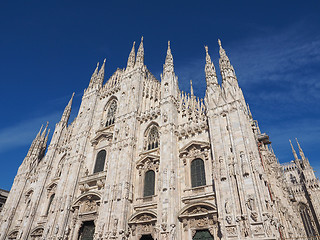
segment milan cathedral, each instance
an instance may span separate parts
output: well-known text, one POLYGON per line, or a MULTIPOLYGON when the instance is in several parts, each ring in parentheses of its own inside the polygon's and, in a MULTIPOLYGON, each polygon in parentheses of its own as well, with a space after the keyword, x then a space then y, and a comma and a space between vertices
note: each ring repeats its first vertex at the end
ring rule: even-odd
POLYGON ((79 111, 74 121, 68 124, 73 96, 67 105, 60 120, 55 126, 50 144, 47 145, 50 130, 46 127, 40 129, 18 171, 11 190, 0 216, 0 239, 95 240, 109 239, 130 240, 156 240, 267 239, 317 239, 320 231, 320 193, 319 182, 298 141, 295 147, 291 144, 294 159, 290 163, 280 164, 271 147, 268 135, 261 132, 250 111, 238 82, 233 66, 219 40, 221 84, 219 84, 217 75, 207 47, 205 47, 205 68, 206 91, 204 99, 195 96, 191 85, 190 93, 180 91, 174 69, 173 58, 169 42, 160 82, 144 65, 143 37, 136 54, 134 42, 125 68, 116 70, 104 84, 105 60, 101 68, 97 66, 83 95, 79 111))

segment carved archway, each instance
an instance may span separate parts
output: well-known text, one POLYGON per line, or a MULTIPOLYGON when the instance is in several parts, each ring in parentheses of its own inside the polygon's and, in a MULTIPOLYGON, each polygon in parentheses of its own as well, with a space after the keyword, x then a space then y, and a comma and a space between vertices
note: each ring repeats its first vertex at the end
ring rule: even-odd
POLYGON ((85 222, 89 222, 91 221, 96 222, 98 216, 98 212, 101 201, 101 197, 100 194, 93 192, 87 192, 87 193, 80 195, 74 202, 72 207, 73 213, 71 224, 67 227, 67 231, 68 235, 75 236, 77 240, 78 238, 80 229, 85 222))
POLYGON ((196 203, 190 204, 181 209, 178 215, 178 220, 182 223, 183 231, 183 239, 192 239, 198 230, 208 230, 212 236, 216 239, 220 239, 218 235, 217 211, 216 205, 209 203, 205 202, 196 203))
POLYGON ((41 239, 43 235, 44 229, 43 227, 37 227, 37 228, 32 231, 31 230, 30 239, 33 240, 39 240, 41 239))
POLYGON ((128 223, 131 231, 130 231, 134 240, 139 240, 144 235, 150 235, 154 238, 152 239, 157 239, 157 232, 155 228, 155 227, 157 220, 157 216, 155 212, 151 211, 144 211, 133 214, 132 216, 131 216, 128 223))

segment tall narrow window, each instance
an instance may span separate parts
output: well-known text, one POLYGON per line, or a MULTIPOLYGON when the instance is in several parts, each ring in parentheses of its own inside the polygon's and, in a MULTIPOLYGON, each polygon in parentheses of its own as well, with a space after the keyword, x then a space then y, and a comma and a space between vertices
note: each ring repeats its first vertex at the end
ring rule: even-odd
POLYGON ((196 159, 191 162, 191 179, 192 187, 196 187, 206 185, 205 174, 205 172, 204 163, 202 159, 196 159))
POLYGON ((115 121, 115 115, 117 108, 117 102, 116 100, 112 100, 112 102, 110 104, 108 109, 106 118, 106 122, 105 126, 107 127, 113 125, 115 121))
POLYGON ((95 164, 94 173, 100 172, 104 170, 105 161, 106 155, 106 151, 104 150, 100 150, 102 151, 99 151, 97 155, 95 164))
POLYGON ((46 214, 47 216, 49 214, 50 208, 52 204, 53 200, 55 196, 55 194, 52 194, 50 197, 47 209, 46 214))
POLYGON ((309 211, 308 206, 302 203, 301 203, 299 207, 300 213, 303 223, 304 227, 308 237, 311 237, 316 235, 316 232, 312 223, 312 220, 309 211))
POLYGON ((150 150, 158 147, 159 145, 159 135, 158 128, 156 126, 152 126, 148 135, 147 148, 147 150, 150 150))
POLYGON ((145 173, 144 186, 144 197, 150 196, 154 195, 155 181, 155 172, 152 170, 150 170, 145 173))

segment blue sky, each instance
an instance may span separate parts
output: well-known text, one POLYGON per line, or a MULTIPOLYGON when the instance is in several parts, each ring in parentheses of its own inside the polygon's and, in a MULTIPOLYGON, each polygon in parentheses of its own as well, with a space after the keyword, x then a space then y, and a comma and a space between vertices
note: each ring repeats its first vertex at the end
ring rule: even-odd
POLYGON ((119 67, 124 68, 133 41, 139 42, 144 35, 145 63, 158 79, 166 56, 167 41, 171 39, 171 45, 175 67, 181 89, 189 91, 189 82, 192 78, 196 94, 203 98, 205 89, 204 69, 205 53, 203 46, 207 44, 216 67, 218 70, 218 48, 217 39, 220 38, 235 69, 240 86, 255 118, 259 121, 261 130, 269 134, 276 154, 281 162, 291 161, 292 155, 288 140, 297 137, 311 163, 316 171, 320 171, 318 139, 320 129, 320 1, 154 1, 29 1, 0 1, 0 74, 1 88, 0 101, 1 107, 0 130, 0 188, 10 190, 15 175, 34 137, 42 124, 49 120, 51 129, 59 119, 72 93, 76 92, 71 120, 76 116, 83 91, 87 86, 97 62, 107 58, 106 71, 107 78, 119 67))

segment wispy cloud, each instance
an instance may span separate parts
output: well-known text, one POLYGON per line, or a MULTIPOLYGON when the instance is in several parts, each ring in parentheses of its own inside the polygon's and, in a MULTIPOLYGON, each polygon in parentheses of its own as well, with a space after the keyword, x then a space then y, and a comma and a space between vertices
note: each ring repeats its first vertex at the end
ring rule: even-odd
POLYGON ((41 126, 41 124, 45 124, 48 120, 51 124, 48 126, 54 126, 62 112, 56 112, 51 114, 41 117, 31 119, 21 122, 16 125, 5 128, 0 129, 0 153, 16 148, 21 146, 30 145, 34 137, 35 137, 41 126))

